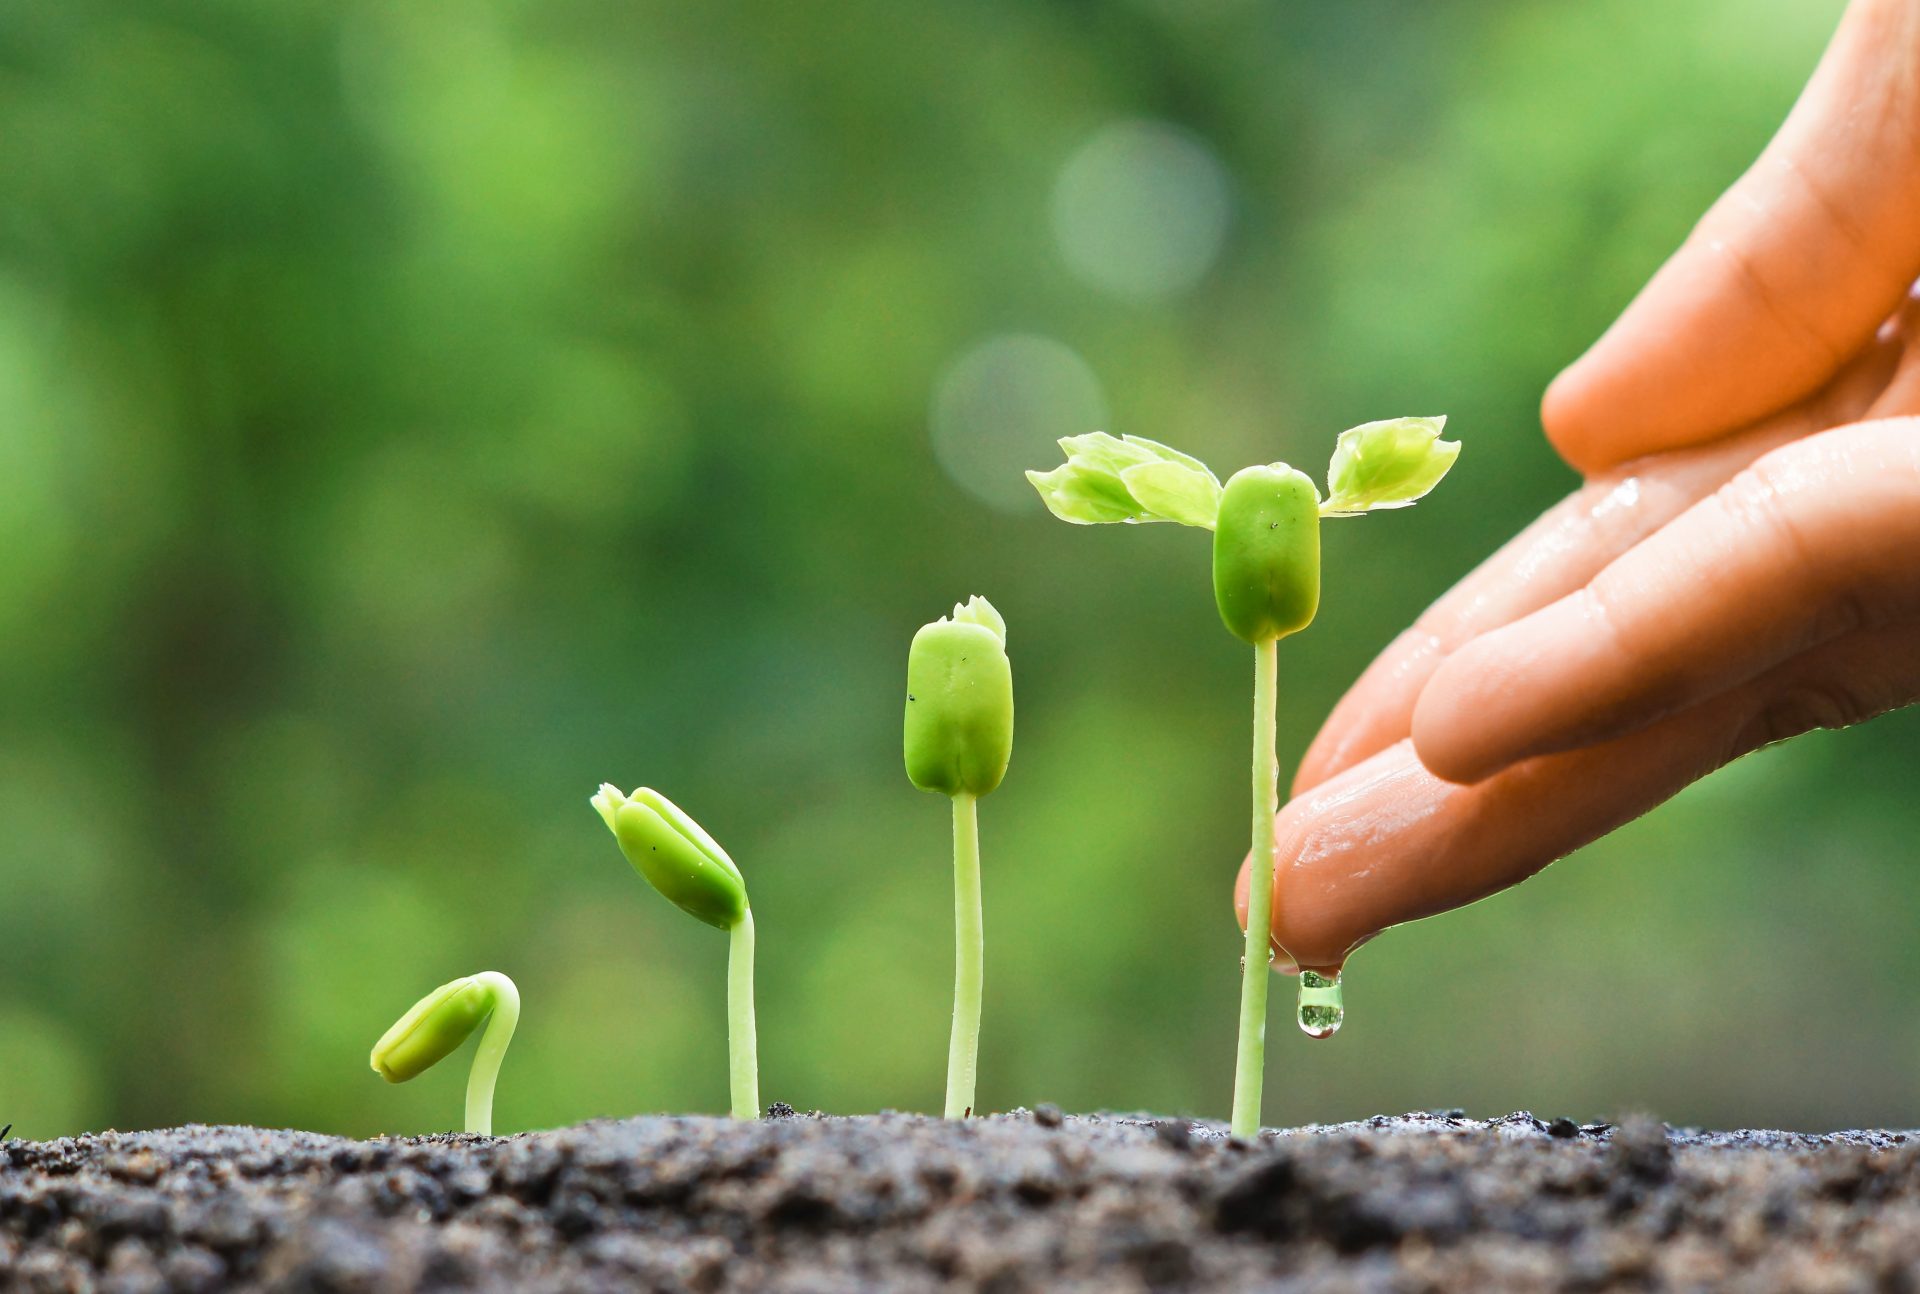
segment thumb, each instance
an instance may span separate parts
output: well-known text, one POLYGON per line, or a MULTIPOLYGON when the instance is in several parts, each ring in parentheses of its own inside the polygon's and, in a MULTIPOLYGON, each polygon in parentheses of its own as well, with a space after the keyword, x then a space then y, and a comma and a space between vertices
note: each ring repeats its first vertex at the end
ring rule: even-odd
POLYGON ((1813 393, 1870 339, 1920 274, 1920 0, 1855 0, 1800 100, 1757 162, 1708 212, 1681 247, 1593 347, 1550 385, 1541 414, 1549 437, 1568 462, 1587 473, 1648 453, 1711 439, 1813 393))

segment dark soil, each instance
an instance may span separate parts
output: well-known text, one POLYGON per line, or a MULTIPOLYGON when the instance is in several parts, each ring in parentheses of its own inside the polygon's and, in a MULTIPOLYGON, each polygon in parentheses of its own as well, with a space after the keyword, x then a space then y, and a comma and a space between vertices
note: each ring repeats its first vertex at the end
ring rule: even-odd
POLYGON ((1516 1115, 1485 1122, 1440 1113, 1266 1134, 1254 1144, 1227 1139, 1217 1126, 1116 1117, 1073 1118, 1047 1108, 955 1124, 919 1117, 642 1118, 497 1139, 453 1135, 360 1142, 306 1133, 202 1126, 0 1146, 0 1287, 9 1290, 564 1290, 817 1291, 973 1289, 1155 1290, 1920 1289, 1920 1140, 1898 1133, 1684 1133, 1649 1122, 1613 1127, 1516 1115))

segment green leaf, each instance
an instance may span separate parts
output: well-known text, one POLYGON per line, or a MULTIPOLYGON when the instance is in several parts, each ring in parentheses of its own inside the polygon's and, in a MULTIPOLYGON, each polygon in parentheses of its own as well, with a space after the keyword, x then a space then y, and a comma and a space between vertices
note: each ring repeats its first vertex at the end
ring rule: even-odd
POLYGON ((1198 470, 1176 461, 1156 461, 1127 468, 1120 474, 1123 484, 1138 504, 1154 518, 1207 529, 1212 528, 1220 506, 1222 486, 1211 473, 1203 468, 1198 470))
POLYGON ((1095 432, 1061 439, 1058 443, 1067 456, 1069 463, 1085 472, 1099 472, 1116 477, 1128 467, 1142 463, 1160 460, 1161 455, 1142 444, 1133 443, 1131 438, 1116 438, 1105 432, 1095 432))
POLYGON ((1053 515, 1075 524, 1170 522, 1210 529, 1221 487, 1210 471, 1196 458, 1145 438, 1130 436, 1116 438, 1102 431, 1060 439, 1067 463, 1049 472, 1025 473, 1053 515))
POLYGON ((1356 515, 1367 511, 1409 506, 1434 488, 1456 461, 1461 444, 1439 440, 1447 419, 1443 416, 1401 418, 1359 425, 1340 433, 1328 471, 1329 497, 1320 510, 1327 516, 1356 515))
POLYGON ((1211 476, 1211 472, 1203 462, 1192 456, 1156 441, 1128 434, 1122 437, 1123 442, 1134 447, 1147 450, 1160 459, 1182 465, 1211 476))
POLYGON ((1067 467, 1071 469, 1075 490, 1083 497, 1095 500, 1106 509, 1120 513, 1119 520, 1145 520, 1120 475, 1128 467, 1157 460, 1150 450, 1130 445, 1102 431, 1063 439, 1058 442, 1067 455, 1067 467))
POLYGON ((1070 463, 1046 473, 1028 471, 1025 476, 1035 487, 1048 509, 1059 519, 1075 524, 1088 525, 1136 520, 1137 507, 1128 495, 1121 502, 1114 499, 1111 492, 1093 489, 1070 463))

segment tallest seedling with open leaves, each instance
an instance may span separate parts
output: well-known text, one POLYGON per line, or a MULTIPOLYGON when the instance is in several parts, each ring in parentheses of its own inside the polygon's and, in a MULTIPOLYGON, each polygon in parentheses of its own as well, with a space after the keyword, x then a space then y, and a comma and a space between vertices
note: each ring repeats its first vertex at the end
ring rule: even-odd
POLYGON ((1169 522, 1213 530, 1213 579, 1217 606, 1227 629, 1255 647, 1252 853, 1232 1127, 1237 1136, 1252 1137, 1260 1126, 1278 774, 1275 741, 1278 639, 1308 627, 1317 611, 1320 589, 1319 520, 1407 506, 1431 490, 1455 462, 1460 444, 1440 440, 1445 418, 1404 418, 1355 426, 1339 435, 1328 473, 1329 497, 1323 502, 1311 478, 1283 463, 1247 467, 1222 484, 1200 460, 1147 439, 1094 433, 1060 440, 1068 461, 1051 472, 1026 474, 1054 515, 1074 524, 1169 522))

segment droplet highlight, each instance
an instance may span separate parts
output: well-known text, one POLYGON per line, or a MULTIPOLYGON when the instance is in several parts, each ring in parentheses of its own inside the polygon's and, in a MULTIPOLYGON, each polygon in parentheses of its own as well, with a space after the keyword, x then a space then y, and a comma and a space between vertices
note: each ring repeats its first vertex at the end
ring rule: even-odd
POLYGON ((1340 975, 1326 976, 1311 970, 1303 970, 1299 979, 1297 1002, 1297 1021, 1300 1028, 1308 1037, 1318 1040, 1329 1038, 1339 1030, 1345 1017, 1340 975))

